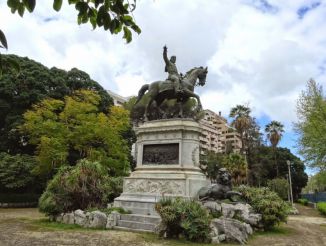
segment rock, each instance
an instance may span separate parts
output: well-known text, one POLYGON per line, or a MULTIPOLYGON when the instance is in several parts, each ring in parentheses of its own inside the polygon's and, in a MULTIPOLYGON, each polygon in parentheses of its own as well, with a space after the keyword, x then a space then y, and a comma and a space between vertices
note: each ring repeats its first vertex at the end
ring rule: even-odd
POLYGON ((79 210, 74 211, 75 220, 75 224, 79 225, 83 227, 87 227, 89 223, 88 217, 86 215, 83 210, 77 209, 79 210))
POLYGON ((74 224, 75 222, 74 217, 74 213, 72 212, 70 213, 65 213, 62 218, 62 223, 69 224, 74 224))
POLYGON ((217 219, 213 219, 211 223, 211 226, 216 228, 219 234, 220 234, 216 240, 214 237, 214 240, 223 241, 224 235, 226 241, 235 242, 237 242, 241 244, 245 244, 247 241, 249 235, 252 234, 252 229, 250 225, 243 222, 241 222, 235 219, 225 218, 226 217, 222 217, 217 219))
POLYGON ((299 212, 295 206, 293 205, 290 210, 289 213, 289 215, 298 215, 299 213, 299 212))
POLYGON ((113 228, 117 225, 117 221, 120 220, 120 213, 116 211, 114 211, 110 213, 107 218, 106 228, 108 229, 112 229, 113 228))
POLYGON ((93 228, 105 228, 107 223, 107 217, 105 213, 98 211, 94 211, 90 213, 89 218, 89 223, 88 227, 93 228))
POLYGON ((63 217, 64 213, 60 213, 62 214, 56 216, 54 219, 55 221, 59 223, 63 223, 63 217))
POLYGON ((232 204, 222 203, 221 205, 223 217, 229 218, 233 218, 233 217, 235 214, 235 210, 236 210, 234 205, 232 204))
POLYGON ((253 209, 252 208, 249 204, 245 204, 241 203, 233 204, 222 203, 221 205, 222 209, 222 213, 224 217, 229 218, 233 218, 247 223, 255 227, 259 227, 262 216, 261 214, 254 213, 253 209))
POLYGON ((222 208, 220 203, 213 201, 205 201, 204 203, 203 201, 203 206, 209 210, 211 212, 209 213, 221 214, 222 208))

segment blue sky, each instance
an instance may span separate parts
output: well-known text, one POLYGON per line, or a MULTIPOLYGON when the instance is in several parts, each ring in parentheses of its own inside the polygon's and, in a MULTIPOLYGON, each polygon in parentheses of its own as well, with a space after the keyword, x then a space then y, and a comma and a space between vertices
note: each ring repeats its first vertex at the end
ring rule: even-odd
POLYGON ((132 44, 126 44, 121 34, 113 36, 101 30, 92 30, 91 25, 76 25, 76 10, 64 2, 62 9, 59 13, 53 11, 51 1, 38 1, 33 14, 26 13, 23 19, 12 14, 4 1, 0 2, 0 18, 1 28, 6 34, 9 45, 8 53, 29 57, 49 67, 55 66, 66 70, 76 67, 85 71, 104 87, 124 96, 135 95, 143 84, 166 78, 162 56, 163 46, 168 45, 168 55, 176 55, 178 70, 183 73, 196 66, 208 66, 207 84, 202 88, 196 88, 196 92, 200 95, 204 107, 227 116, 231 108, 238 104, 248 104, 252 110, 252 115, 257 118, 262 128, 271 120, 276 120, 285 124, 285 134, 279 146, 291 148, 295 153, 296 138, 291 125, 297 120, 295 108, 296 102, 307 81, 312 78, 325 87, 326 51, 326 2, 311 0, 221 0, 217 1, 205 0, 139 0, 133 16, 142 30, 141 36, 134 33, 132 44))

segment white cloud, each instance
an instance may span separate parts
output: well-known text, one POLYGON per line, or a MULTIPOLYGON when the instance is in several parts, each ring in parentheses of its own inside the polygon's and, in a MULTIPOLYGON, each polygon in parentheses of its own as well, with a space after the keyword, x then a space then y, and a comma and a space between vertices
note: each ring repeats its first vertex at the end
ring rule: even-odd
POLYGON ((176 55, 179 71, 183 73, 195 66, 208 66, 209 72, 206 87, 195 89, 201 96, 204 107, 219 111, 227 115, 231 107, 239 104, 249 102, 256 117, 264 115, 283 122, 288 125, 295 120, 295 100, 306 82, 312 76, 324 85, 326 77, 323 72, 326 68, 326 62, 324 58, 326 54, 326 9, 324 1, 316 8, 307 12, 302 19, 298 18, 298 9, 312 2, 307 0, 285 1, 277 0, 269 1, 270 7, 258 0, 221 0, 217 1, 205 0, 163 0, 137 0, 137 8, 134 15, 142 30, 141 35, 134 34, 132 43, 127 45, 120 35, 114 36, 102 30, 92 30, 89 24, 78 26, 76 22, 76 12, 73 7, 65 4, 59 14, 52 10, 52 4, 46 1, 39 1, 33 14, 26 13, 24 18, 11 14, 5 2, 0 4, 0 17, 1 29, 5 31, 9 44, 9 53, 29 57, 50 67, 55 66, 65 69, 76 67, 87 72, 104 87, 126 96, 137 94, 141 85, 166 78, 162 56, 162 48, 166 43, 170 55, 176 55))

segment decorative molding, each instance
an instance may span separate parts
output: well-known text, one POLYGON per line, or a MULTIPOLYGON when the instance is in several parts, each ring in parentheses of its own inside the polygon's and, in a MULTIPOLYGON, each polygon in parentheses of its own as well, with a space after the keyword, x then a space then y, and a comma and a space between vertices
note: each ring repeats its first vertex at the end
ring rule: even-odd
POLYGON ((184 190, 184 182, 182 181, 170 180, 160 180, 140 179, 125 179, 125 183, 124 192, 133 193, 146 193, 165 194, 180 195, 184 195, 185 191, 184 190))

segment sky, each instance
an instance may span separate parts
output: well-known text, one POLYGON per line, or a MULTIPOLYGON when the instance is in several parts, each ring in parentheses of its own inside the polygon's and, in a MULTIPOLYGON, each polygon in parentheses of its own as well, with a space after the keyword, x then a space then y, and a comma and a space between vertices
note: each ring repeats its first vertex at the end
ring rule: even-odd
POLYGON ((73 6, 64 3, 60 12, 55 12, 52 8, 52 1, 38 1, 33 14, 25 13, 23 18, 12 14, 4 1, 0 2, 0 27, 6 34, 10 49, 4 53, 26 56, 49 67, 56 67, 68 70, 76 67, 86 72, 105 88, 124 96, 136 95, 141 85, 166 78, 162 56, 163 46, 167 44, 169 56, 176 55, 178 70, 183 73, 196 66, 208 66, 206 86, 194 89, 200 96, 204 108, 217 112, 221 111, 223 116, 227 117, 231 108, 239 104, 248 105, 262 128, 272 120, 281 121, 285 127, 285 132, 279 146, 290 148, 295 154, 296 136, 293 131, 293 124, 296 120, 296 100, 310 78, 314 79, 321 85, 326 85, 326 1, 315 0, 198 0, 138 0, 136 9, 132 14, 143 32, 139 35, 133 32, 133 41, 127 45, 121 34, 113 35, 101 29, 92 30, 91 24, 76 25, 77 13, 73 6))

